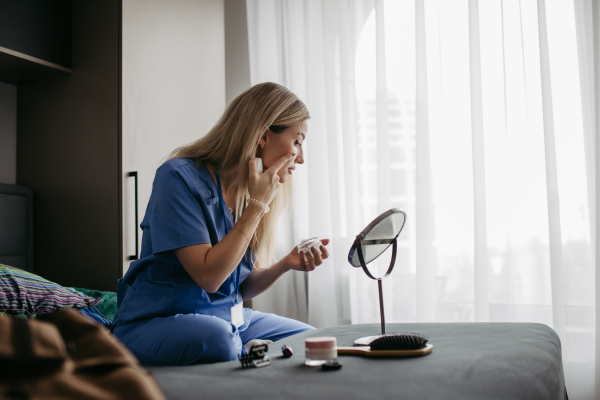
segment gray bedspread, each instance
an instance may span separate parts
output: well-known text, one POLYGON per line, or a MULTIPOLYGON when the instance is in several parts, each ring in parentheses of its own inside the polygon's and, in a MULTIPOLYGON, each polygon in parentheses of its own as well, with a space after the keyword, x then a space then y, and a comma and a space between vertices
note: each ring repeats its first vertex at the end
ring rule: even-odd
POLYGON ((304 366, 304 338, 318 336, 336 336, 339 346, 351 346, 354 339, 380 333, 380 324, 349 325, 319 329, 287 338, 269 345, 269 355, 272 361, 271 365, 263 368, 241 369, 239 361, 181 367, 150 367, 168 399, 319 399, 338 400, 361 399, 545 399, 566 399, 559 336, 546 325, 530 323, 408 323, 404 324, 386 324, 387 332, 411 331, 427 335, 433 347, 432 353, 423 357, 402 359, 378 359, 353 356, 338 356, 344 367, 337 371, 323 371, 317 367, 304 366), (289 359, 282 358, 280 349, 283 344, 291 346, 295 354, 289 359))

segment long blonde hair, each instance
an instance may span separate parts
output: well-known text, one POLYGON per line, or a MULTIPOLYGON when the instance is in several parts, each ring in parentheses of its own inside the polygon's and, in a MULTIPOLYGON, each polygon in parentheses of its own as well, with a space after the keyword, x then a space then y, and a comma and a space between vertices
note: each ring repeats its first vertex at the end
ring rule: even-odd
MULTIPOLYGON (((246 202, 249 197, 248 188, 249 158, 256 154, 259 139, 267 127, 276 134, 310 118, 308 110, 303 102, 293 93, 282 85, 270 82, 254 85, 235 98, 226 109, 221 118, 207 134, 195 142, 178 148, 172 152, 169 158, 186 158, 193 159, 197 165, 208 164, 216 170, 222 178, 232 183, 232 188, 235 188, 235 217, 239 219, 246 206, 246 202)), ((269 265, 274 259, 277 219, 283 210, 290 210, 292 199, 293 182, 290 175, 270 204, 271 211, 263 216, 250 242, 251 253, 265 266, 269 265)))

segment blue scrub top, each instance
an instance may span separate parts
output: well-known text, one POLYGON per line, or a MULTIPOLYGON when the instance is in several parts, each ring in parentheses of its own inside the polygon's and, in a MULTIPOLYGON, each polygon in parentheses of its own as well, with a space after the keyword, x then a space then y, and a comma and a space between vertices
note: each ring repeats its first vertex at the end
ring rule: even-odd
MULTIPOLYGON (((223 213, 230 229, 234 223, 232 212, 220 204, 218 188, 206 166, 196 167, 193 160, 181 158, 167 161, 157 169, 151 195, 141 227, 143 231, 141 256, 139 260, 132 262, 126 274, 119 282, 117 291, 118 307, 111 329, 144 319, 194 313, 213 315, 231 321, 230 309, 235 303, 234 271, 215 293, 208 293, 196 284, 175 255, 174 249, 201 243, 209 243, 214 246, 223 238, 228 230, 225 224, 223 213)), ((248 248, 241 262, 240 283, 251 273, 255 261, 248 248)), ((244 325, 249 324, 250 312, 244 310, 244 325)), ((238 302, 243 300, 240 292, 238 302)))

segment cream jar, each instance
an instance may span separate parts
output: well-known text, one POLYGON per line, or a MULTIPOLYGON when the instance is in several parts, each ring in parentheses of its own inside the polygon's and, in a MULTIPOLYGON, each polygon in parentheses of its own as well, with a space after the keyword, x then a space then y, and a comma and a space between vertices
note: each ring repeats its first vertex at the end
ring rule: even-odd
MULTIPOLYGON (((310 248, 315 247, 317 251, 321 254, 320 247, 322 243, 321 242, 317 237, 313 237, 313 238, 308 239, 301 242, 297 247, 299 253, 301 253, 305 251, 311 251, 310 248)), ((307 261, 307 259, 306 255, 304 255, 305 261, 307 261)))
POLYGON ((309 366, 320 366, 328 361, 337 359, 337 342, 335 337, 314 337, 305 339, 305 364, 309 366))

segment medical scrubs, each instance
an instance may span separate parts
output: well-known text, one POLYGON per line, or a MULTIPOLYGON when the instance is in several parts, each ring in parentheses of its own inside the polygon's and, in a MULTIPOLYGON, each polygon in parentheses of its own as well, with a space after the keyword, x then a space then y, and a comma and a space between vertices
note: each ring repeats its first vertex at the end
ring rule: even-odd
MULTIPOLYGON (((247 351, 242 345, 253 339, 277 340, 315 328, 299 321, 243 308, 244 322, 238 329, 231 321, 231 307, 235 304, 236 284, 236 269, 215 293, 209 293, 199 287, 186 271, 174 253, 174 249, 201 243, 217 244, 234 225, 233 214, 223 205, 220 184, 216 184, 208 170, 203 166, 196 167, 192 160, 180 158, 167 161, 157 170, 147 210, 141 225, 143 232, 141 258, 132 262, 125 276, 119 280, 117 293, 118 309, 110 330, 146 365, 183 365, 234 360, 247 351)), ((251 272, 255 262, 248 248, 238 268, 240 284, 251 272)), ((240 291, 238 301, 244 300, 240 291)))

